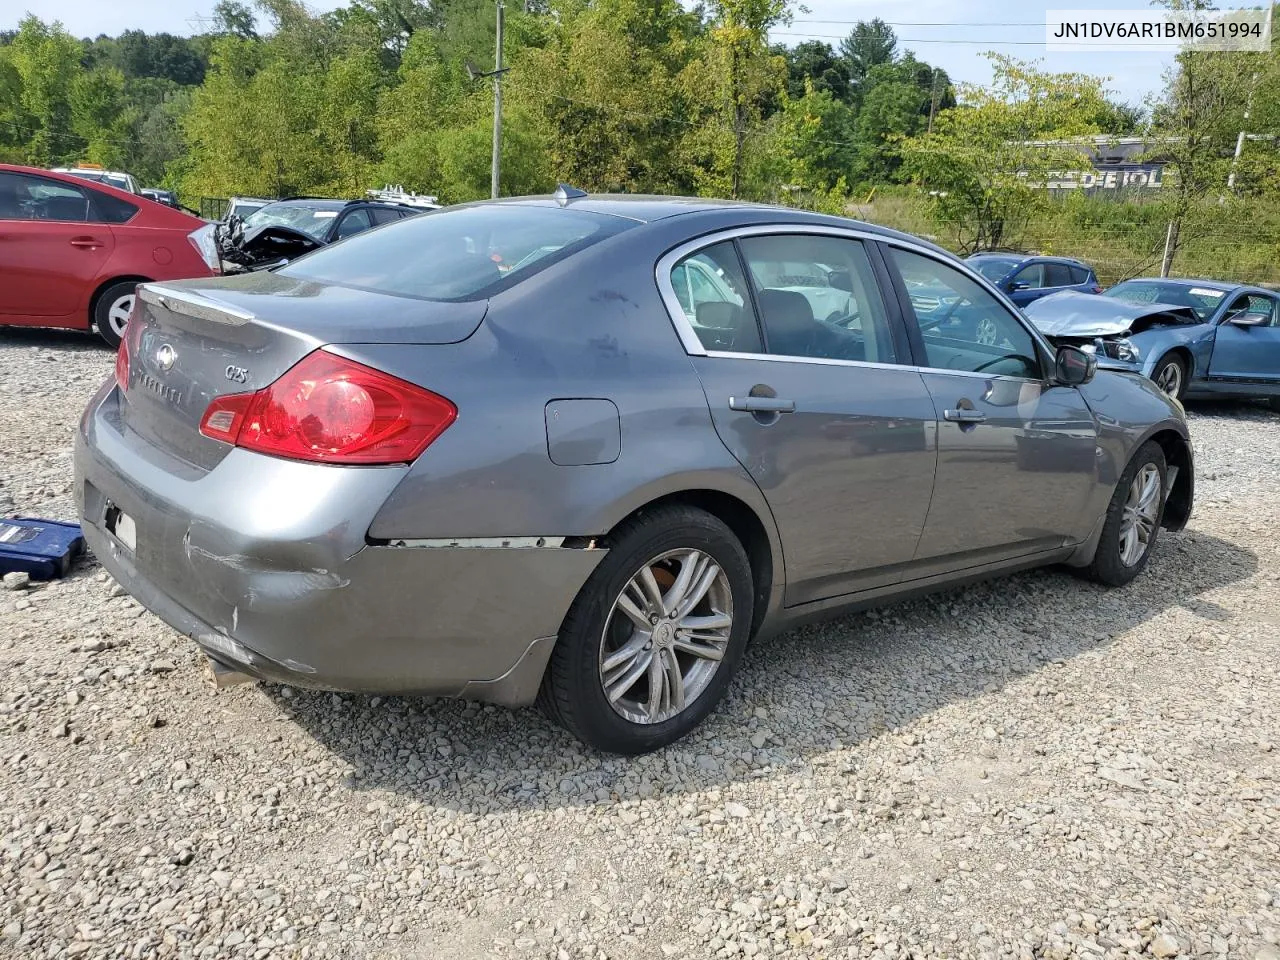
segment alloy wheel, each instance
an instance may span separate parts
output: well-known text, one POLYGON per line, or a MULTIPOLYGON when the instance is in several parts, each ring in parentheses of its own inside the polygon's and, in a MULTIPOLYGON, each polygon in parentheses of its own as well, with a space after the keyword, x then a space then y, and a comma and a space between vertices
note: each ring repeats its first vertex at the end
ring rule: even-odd
POLYGON ((108 311, 108 322, 112 331, 117 337, 123 339, 129 318, 134 305, 135 294, 131 293, 127 295, 117 298, 111 305, 108 311))
POLYGON ((1176 398, 1180 391, 1182 380, 1182 368, 1177 362, 1169 362, 1158 373, 1155 381, 1158 387, 1168 395, 1176 398))
POLYGON ((1162 483, 1159 468, 1153 463, 1145 463, 1131 482, 1123 509, 1119 534, 1119 549, 1121 562, 1130 567, 1136 565, 1146 553, 1156 528, 1162 483))
POLYGON ((998 332, 996 324, 990 317, 984 317, 977 321, 976 339, 979 344, 988 345, 995 345, 997 340, 998 332))
POLYGON ((696 549, 667 551, 642 565, 615 600, 604 627, 599 650, 599 680, 613 711, 632 723, 658 724, 679 714, 705 692, 726 654, 733 624, 732 593, 727 575, 710 555, 696 549))

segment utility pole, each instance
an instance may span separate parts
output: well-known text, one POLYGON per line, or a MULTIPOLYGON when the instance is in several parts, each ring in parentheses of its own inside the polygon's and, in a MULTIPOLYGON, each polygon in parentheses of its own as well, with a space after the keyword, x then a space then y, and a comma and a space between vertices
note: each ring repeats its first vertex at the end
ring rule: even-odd
POLYGON ((937 101, 936 88, 936 83, 939 67, 934 67, 931 83, 930 112, 929 112, 927 133, 931 134, 937 101))
POLYGON ((493 74, 494 90, 494 109, 491 172, 491 199, 497 199, 499 195, 500 170, 501 130, 501 75, 503 71, 502 57, 503 53, 503 31, 504 9, 503 3, 499 1, 496 6, 496 35, 495 66, 493 74))

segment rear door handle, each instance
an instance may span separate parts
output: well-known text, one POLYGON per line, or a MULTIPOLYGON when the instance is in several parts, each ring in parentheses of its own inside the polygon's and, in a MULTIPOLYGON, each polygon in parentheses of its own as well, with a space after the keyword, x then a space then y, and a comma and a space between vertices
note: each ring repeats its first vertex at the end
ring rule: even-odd
POLYGON ((770 397, 746 396, 748 397, 729 397, 729 406, 731 410, 756 413, 791 413, 795 411, 795 405, 794 401, 770 397))
POLYGON ((74 237, 69 242, 72 246, 84 249, 93 249, 102 247, 103 243, 95 238, 91 237, 74 237))
POLYGON ((944 419, 951 422, 968 423, 980 423, 986 421, 986 415, 980 411, 973 409, 946 409, 944 412, 944 419))

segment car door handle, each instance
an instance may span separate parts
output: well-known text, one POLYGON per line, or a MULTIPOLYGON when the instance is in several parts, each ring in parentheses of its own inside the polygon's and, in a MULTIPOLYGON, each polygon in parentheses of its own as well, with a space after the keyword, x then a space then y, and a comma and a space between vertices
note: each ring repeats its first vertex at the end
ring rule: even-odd
POLYGON ((103 243, 95 238, 91 237, 74 237, 69 242, 72 246, 83 249, 93 249, 102 247, 103 243))
POLYGON ((944 419, 948 421, 962 423, 980 423, 986 421, 986 415, 980 411, 973 409, 946 409, 944 412, 944 419))
POLYGON ((795 411, 795 405, 794 401, 771 397, 746 396, 748 397, 729 397, 729 406, 731 410, 758 413, 791 413, 795 411))

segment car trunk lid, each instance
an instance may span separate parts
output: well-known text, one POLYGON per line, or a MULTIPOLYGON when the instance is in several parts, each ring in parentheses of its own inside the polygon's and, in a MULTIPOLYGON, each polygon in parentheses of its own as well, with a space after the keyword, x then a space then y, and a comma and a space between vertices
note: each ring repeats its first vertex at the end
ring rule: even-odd
POLYGON ((487 301, 444 303, 392 296, 264 273, 221 281, 192 281, 138 287, 137 305, 128 326, 129 384, 122 407, 122 421, 135 434, 200 471, 210 470, 232 449, 227 443, 204 436, 198 429, 210 402, 222 395, 253 392, 272 383, 307 354, 330 343, 456 343, 472 335, 487 310, 487 301))

